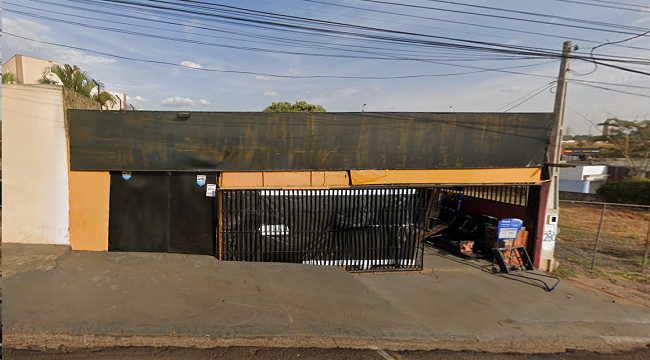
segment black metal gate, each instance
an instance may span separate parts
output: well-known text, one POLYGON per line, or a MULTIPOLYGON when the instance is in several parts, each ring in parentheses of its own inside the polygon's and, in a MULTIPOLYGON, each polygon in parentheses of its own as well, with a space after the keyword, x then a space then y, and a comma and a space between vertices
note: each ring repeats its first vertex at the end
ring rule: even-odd
POLYGON ((197 182, 197 175, 205 175, 207 183, 216 184, 216 173, 134 172, 128 180, 124 179, 122 173, 114 171, 111 175, 110 209, 109 216, 109 251, 173 252, 178 253, 214 255, 216 250, 216 201, 214 197, 206 197, 206 185, 200 186, 197 182))
POLYGON ((224 260, 243 261, 270 261, 341 266, 354 271, 368 271, 386 269, 422 270, 424 228, 428 193, 426 189, 390 188, 374 189, 311 190, 221 190, 221 229, 219 235, 221 256, 224 260))

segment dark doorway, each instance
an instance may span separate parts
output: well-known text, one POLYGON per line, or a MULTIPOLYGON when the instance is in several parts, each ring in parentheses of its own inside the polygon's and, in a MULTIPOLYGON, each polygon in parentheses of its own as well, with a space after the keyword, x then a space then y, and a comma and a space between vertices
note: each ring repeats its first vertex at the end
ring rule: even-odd
MULTIPOLYGON (((169 203, 169 231, 168 252, 194 254, 215 254, 216 238, 216 197, 206 197, 206 185, 201 186, 197 185, 197 173, 172 173, 170 178, 169 203)), ((216 184, 216 174, 201 174, 207 176, 207 183, 216 184)))
POLYGON ((214 197, 206 197, 206 184, 216 184, 216 173, 208 173, 133 172, 128 180, 124 179, 121 172, 113 172, 111 176, 111 185, 109 223, 109 251, 162 252, 214 255, 216 243, 216 202, 214 197), (205 185, 197 185, 197 175, 206 175, 205 185))

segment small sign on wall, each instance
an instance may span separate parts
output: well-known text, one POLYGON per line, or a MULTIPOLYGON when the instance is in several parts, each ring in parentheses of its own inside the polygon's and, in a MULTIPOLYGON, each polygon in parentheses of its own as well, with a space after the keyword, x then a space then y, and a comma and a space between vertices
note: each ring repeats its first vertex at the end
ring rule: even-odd
POLYGON ((216 195, 217 184, 208 184, 206 190, 206 197, 215 197, 216 195))
POLYGON ((512 218, 504 219, 499 221, 498 228, 498 240, 511 239, 516 239, 518 233, 521 229, 523 224, 523 220, 512 218))
POLYGON ((196 183, 200 186, 202 187, 203 186, 206 184, 206 175, 197 175, 197 178, 196 183))

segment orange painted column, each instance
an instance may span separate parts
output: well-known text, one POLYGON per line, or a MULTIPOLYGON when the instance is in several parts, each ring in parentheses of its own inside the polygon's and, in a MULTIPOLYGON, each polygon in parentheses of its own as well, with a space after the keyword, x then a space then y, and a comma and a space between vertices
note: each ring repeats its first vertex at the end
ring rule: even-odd
POLYGON ((91 172, 69 171, 69 199, 70 203, 69 218, 69 229, 70 243, 73 250, 108 251, 109 204, 110 200, 110 172, 91 172))

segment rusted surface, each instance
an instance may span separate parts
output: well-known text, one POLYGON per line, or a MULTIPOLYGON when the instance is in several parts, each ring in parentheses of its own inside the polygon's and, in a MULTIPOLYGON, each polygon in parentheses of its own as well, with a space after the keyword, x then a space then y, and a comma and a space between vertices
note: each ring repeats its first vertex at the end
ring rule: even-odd
POLYGON ((259 171, 249 171, 247 172, 222 172, 219 178, 220 188, 225 189, 267 188, 325 188, 331 186, 337 187, 348 186, 350 182, 347 171, 290 171, 292 172, 282 171, 265 172, 259 171))
POLYGON ((71 162, 71 170, 164 171, 213 170, 226 171, 386 169, 503 168, 538 167, 543 163, 552 124, 552 114, 542 113, 515 114, 471 113, 294 113, 194 112, 189 119, 178 118, 176 112, 106 111, 77 111, 69 110, 71 162))

